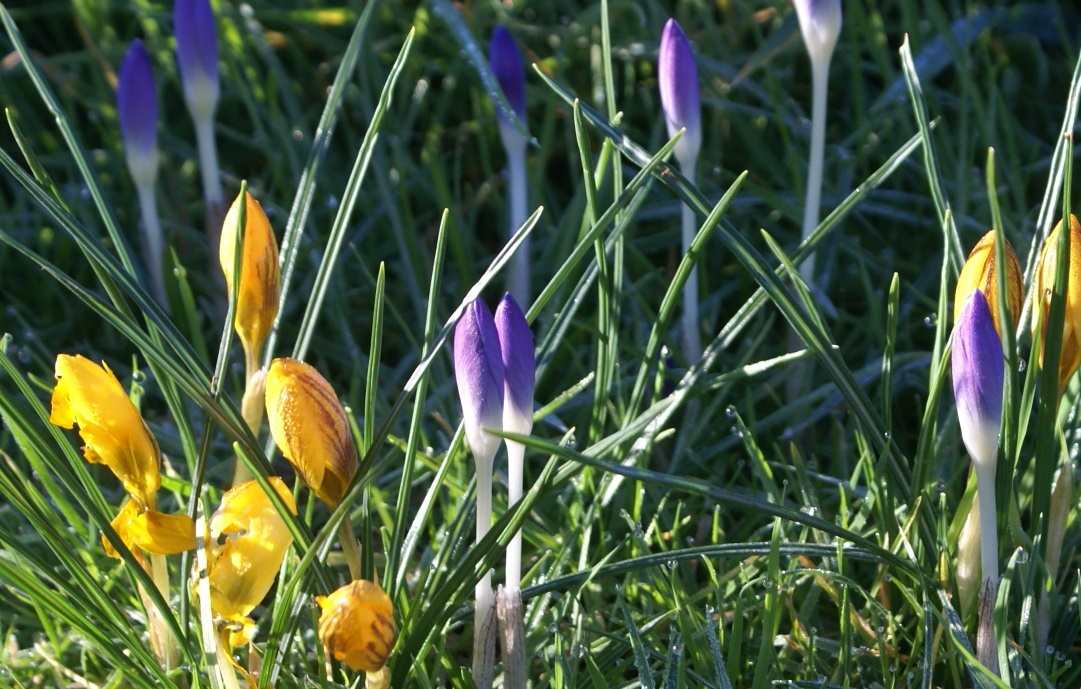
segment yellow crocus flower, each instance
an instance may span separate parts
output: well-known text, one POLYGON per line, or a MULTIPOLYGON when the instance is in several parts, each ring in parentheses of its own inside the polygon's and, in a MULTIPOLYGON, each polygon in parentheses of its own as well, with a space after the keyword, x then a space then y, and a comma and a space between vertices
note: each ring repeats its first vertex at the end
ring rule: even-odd
POLYGON ((303 362, 280 357, 272 362, 266 380, 266 410, 271 433, 278 447, 300 477, 313 493, 332 508, 338 506, 357 468, 357 453, 346 414, 332 387, 315 368, 303 362))
MULTIPOLYGON (((1065 315, 1058 371, 1058 395, 1062 394, 1068 382, 1081 363, 1081 224, 1075 216, 1070 215, 1069 255, 1067 277, 1065 315)), ((1061 220, 1051 232, 1044 243, 1033 286, 1034 311, 1043 315, 1037 322, 1042 323, 1041 350, 1039 356, 1040 367, 1043 367, 1043 344, 1046 340, 1046 323, 1049 317, 1051 300, 1057 263, 1057 250, 1061 220)))
POLYGON ((260 204, 245 191, 245 220, 239 286, 234 283, 235 252, 237 245, 237 229, 241 195, 234 201, 224 220, 218 257, 231 295, 235 292, 237 296, 234 326, 245 350, 249 377, 257 370, 260 353, 277 313, 280 292, 279 277, 278 249, 274 233, 260 204))
MULTIPOLYGON (((141 558, 141 551, 165 555, 178 553, 193 549, 195 545, 194 521, 186 515, 169 515, 151 510, 142 510, 135 500, 129 500, 110 524, 121 539, 137 558, 141 558)), ((104 534, 101 538, 106 554, 115 558, 120 557, 104 534)))
POLYGON ((391 600, 378 584, 367 580, 355 580, 325 597, 320 596, 315 599, 322 610, 318 626, 319 638, 333 657, 355 671, 376 672, 383 668, 396 640, 396 631, 391 600))
MULTIPOLYGON (((1002 336, 1002 330, 998 315, 997 274, 997 267, 995 259, 995 230, 990 230, 979 241, 971 251, 961 271, 955 291, 954 302, 954 326, 961 312, 961 307, 971 292, 978 290, 983 293, 989 306, 996 331, 1002 336)), ((1007 239, 1005 243, 1006 265, 1006 276, 1008 285, 1007 300, 1009 310, 1015 330, 1021 311, 1022 291, 1022 277, 1019 263, 1013 248, 1007 239)))
POLYGON ((84 455, 88 462, 105 464, 117 477, 141 509, 153 509, 156 494, 161 482, 159 470, 160 450, 154 437, 108 365, 100 366, 79 355, 73 356, 62 354, 57 357, 55 371, 57 382, 52 395, 50 422, 64 428, 79 427, 79 434, 84 442, 84 455))
MULTIPOLYGON (((221 505, 211 518, 208 566, 211 606, 215 614, 232 624, 233 630, 228 640, 232 646, 242 646, 250 640, 254 631, 254 623, 248 616, 268 593, 293 539, 285 523, 260 485, 253 480, 231 489, 223 495, 221 505)), ((269 481, 292 514, 296 514, 295 501, 289 489, 279 477, 269 477, 269 481)))

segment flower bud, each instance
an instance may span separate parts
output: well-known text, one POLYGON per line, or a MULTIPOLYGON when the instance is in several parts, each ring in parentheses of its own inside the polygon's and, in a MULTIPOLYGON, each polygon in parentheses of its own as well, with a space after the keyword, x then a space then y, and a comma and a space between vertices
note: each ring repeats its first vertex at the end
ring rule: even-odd
POLYGON ((478 462, 491 461, 501 440, 483 429, 487 428, 502 429, 504 394, 504 371, 499 336, 491 313, 479 298, 468 306, 455 328, 453 348, 454 372, 463 409, 465 434, 471 450, 478 462))
POLYGON ((828 61, 831 58, 840 34, 842 23, 841 0, 793 0, 803 39, 812 62, 817 62, 824 59, 828 61))
POLYGON ((138 184, 153 185, 158 169, 157 130, 158 111, 154 79, 149 56, 143 44, 139 39, 135 39, 128 50, 118 72, 117 103, 120 128, 124 142, 129 170, 138 184))
POLYGON ((279 449, 311 491, 333 509, 339 505, 357 468, 357 453, 346 414, 332 387, 315 368, 303 362, 280 357, 272 362, 266 378, 266 410, 271 433, 279 449))
POLYGON ((194 119, 208 119, 212 117, 217 104, 219 93, 218 53, 215 20, 209 0, 176 0, 173 13, 177 58, 186 102, 194 119))
MULTIPOLYGON (((1081 363, 1081 226, 1075 216, 1070 215, 1068 270, 1065 276, 1067 281, 1065 313, 1058 370, 1058 394, 1061 395, 1073 374, 1081 363)), ((1041 370, 1044 366, 1043 353, 1047 337, 1046 324, 1049 318, 1051 300, 1058 260, 1057 255, 1060 229, 1062 225, 1061 220, 1044 242, 1032 290, 1034 308, 1042 317, 1033 321, 1042 323, 1041 350, 1039 356, 1041 370)))
POLYGON ((322 610, 318 626, 318 634, 321 641, 334 658, 355 671, 376 672, 383 668, 394 646, 397 634, 393 616, 393 606, 389 597, 376 583, 366 580, 355 580, 325 597, 319 596, 316 601, 322 610))
POLYGON ((535 359, 533 339, 524 315, 513 297, 508 292, 500 301, 494 318, 499 340, 504 373, 504 391, 503 428, 508 431, 527 435, 531 431, 533 423, 533 404, 535 377, 535 359))
POLYGON ((958 417, 963 441, 974 464, 993 467, 996 458, 1001 417, 1004 376, 1004 367, 1002 346, 983 293, 976 289, 967 297, 954 330, 952 349, 952 378, 958 417))
POLYGON ((242 240, 239 286, 234 281, 234 269, 236 264, 237 235, 241 196, 237 197, 227 214, 222 227, 219 257, 230 295, 236 294, 237 303, 235 313, 234 326, 245 350, 249 377, 257 370, 260 353, 277 314, 279 298, 279 275, 278 252, 275 236, 268 219, 261 206, 250 194, 245 193, 245 223, 242 240))
POLYGON ((696 158, 701 146, 701 124, 699 90, 695 58, 685 35, 678 23, 673 19, 669 19, 663 28, 658 58, 658 80, 662 105, 669 138, 673 137, 681 129, 686 129, 684 135, 676 145, 675 154, 681 165, 689 165, 686 161, 696 158))
MULTIPOLYGON (((961 309, 965 299, 974 289, 982 292, 988 305, 995 328, 1001 338, 1002 330, 998 312, 997 267, 995 259, 995 230, 991 230, 984 235, 971 251, 961 271, 955 291, 954 300, 954 326, 960 317, 961 309)), ((1007 239, 1004 246, 1006 258, 1007 300, 1009 313, 1016 329, 1021 310, 1022 290, 1022 276, 1017 256, 1007 239)))
MULTIPOLYGON (((525 73, 522 57, 514 38, 506 28, 498 24, 493 31, 490 41, 489 52, 489 60, 491 68, 500 86, 504 96, 524 127, 526 119, 525 73)), ((505 125, 513 132, 502 110, 496 106, 501 128, 505 125)))

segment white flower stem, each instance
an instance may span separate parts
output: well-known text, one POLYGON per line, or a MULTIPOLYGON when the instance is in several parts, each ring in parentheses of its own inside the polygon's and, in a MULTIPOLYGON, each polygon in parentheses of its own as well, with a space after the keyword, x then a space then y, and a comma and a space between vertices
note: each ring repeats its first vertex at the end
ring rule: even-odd
POLYGON ((163 308, 167 308, 167 302, 163 268, 164 254, 163 234, 157 209, 153 180, 136 182, 144 233, 144 258, 151 283, 151 288, 154 298, 163 308))
MULTIPOLYGON (((522 497, 523 485, 525 445, 507 439, 508 465, 508 508, 513 508, 522 497)), ((506 588, 511 595, 515 595, 520 590, 522 549, 522 536, 520 528, 514 535, 507 547, 506 558, 506 588)))
MULTIPOLYGON (((506 151, 508 160, 510 203, 508 238, 516 232, 526 220, 528 201, 528 182, 526 172, 526 142, 522 139, 520 143, 507 141, 506 151)), ((527 308, 531 302, 530 277, 530 238, 526 237, 515 252, 508 282, 509 291, 522 308, 527 308)))
MULTIPOLYGON (((683 354, 688 363, 695 363, 701 356, 702 350, 698 325, 698 279, 697 264, 692 269, 683 289, 682 342, 683 354)), ((682 204, 681 233, 681 241, 682 255, 686 255, 690 250, 697 228, 696 219, 692 208, 686 204, 682 204)), ((697 153, 679 161, 682 172, 692 185, 696 183, 696 171, 697 153)))
MULTIPOLYGON (((491 689, 494 669, 496 634, 494 598, 490 570, 481 577, 475 588, 476 600, 474 630, 473 665, 473 676, 477 689, 491 689)), ((486 457, 476 456, 477 474, 477 515, 476 538, 478 545, 490 530, 492 511, 492 475, 494 452, 499 446, 494 444, 493 451, 486 457)))
MULTIPOLYGON (((812 59, 813 94, 812 113, 812 130, 811 147, 807 180, 803 225, 801 239, 806 240, 817 226, 819 221, 823 168, 826 109, 829 69, 832 51, 821 59, 812 59)), ((805 282, 810 283, 813 278, 815 263, 815 253, 810 253, 800 266, 800 272, 805 282)))
MULTIPOLYGON (((151 602, 147 609, 147 613, 152 637, 156 636, 161 645, 162 661, 164 669, 169 670, 176 667, 178 650, 174 638, 163 617, 164 613, 151 602)), ((167 604, 170 599, 170 589, 167 563, 164 554, 150 554, 150 572, 156 588, 167 604)))
POLYGON ((224 197, 220 177, 214 132, 214 121, 212 116, 193 118, 198 148, 209 245, 216 253, 221 230, 220 224, 224 216, 224 197))
POLYGON ((977 639, 977 659, 994 673, 998 674, 998 658, 993 616, 999 581, 998 562, 998 544, 996 520, 997 515, 995 493, 995 455, 978 461, 974 461, 977 481, 977 496, 981 518, 981 575, 983 582, 979 595, 977 639))

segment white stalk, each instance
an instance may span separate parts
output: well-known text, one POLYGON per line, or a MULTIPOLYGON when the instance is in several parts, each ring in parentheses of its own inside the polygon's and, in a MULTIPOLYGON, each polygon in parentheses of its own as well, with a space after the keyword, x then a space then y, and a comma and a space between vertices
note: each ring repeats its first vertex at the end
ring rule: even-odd
MULTIPOLYGON (((801 240, 806 240, 817 226, 819 221, 823 168, 826 113, 826 104, 829 70, 832 54, 832 48, 826 55, 815 59, 812 55, 813 98, 812 109, 812 135, 801 240)), ((800 274, 809 285, 813 279, 815 264, 815 253, 810 253, 800 266, 800 274)))
MULTIPOLYGON (((522 497, 523 483, 525 446, 515 441, 507 440, 508 464, 508 509, 513 508, 522 497)), ((522 548, 522 534, 520 528, 515 533, 507 547, 506 558, 506 588, 512 595, 520 591, 522 548)))
MULTIPOLYGON (((697 264, 692 269, 683 289, 682 344, 684 357, 690 365, 701 357, 702 351, 698 323, 698 283, 697 264)), ((683 256, 688 254, 697 229, 695 214, 688 204, 682 204, 681 244, 683 256)), ((696 173, 697 151, 678 160, 679 160, 681 171, 693 186, 696 182, 696 173)))
POLYGON ((993 673, 998 674, 998 659, 993 616, 999 581, 998 564, 998 545, 996 521, 997 515, 995 493, 995 454, 991 456, 979 459, 973 458, 977 481, 977 495, 981 517, 986 522, 981 524, 981 572, 983 583, 981 587, 978 606, 977 659, 993 673))
POLYGON ((193 117, 198 148, 208 236, 212 248, 217 246, 221 230, 220 224, 224 216, 225 207, 214 134, 214 121, 212 117, 193 117))
POLYGON ((136 185, 144 231, 144 257, 151 282, 151 288, 154 298, 163 308, 167 308, 167 302, 163 268, 164 256, 163 234, 157 210, 153 179, 148 181, 137 181, 136 185))
MULTIPOLYGON (((508 133, 501 132, 508 161, 510 202, 508 239, 523 225, 527 217, 528 195, 528 183, 526 171, 526 141, 516 132, 512 130, 508 133)), ((519 304, 526 309, 530 304, 530 238, 526 237, 515 252, 508 282, 508 290, 519 304)), ((501 129, 510 129, 509 125, 501 124, 501 129)))
MULTIPOLYGON (((494 597, 491 579, 491 571, 486 571, 475 587, 476 601, 474 627, 473 676, 477 689, 491 689, 494 668, 496 635, 494 597)), ((490 530, 492 511, 492 477, 494 454, 499 445, 494 445, 493 449, 487 457, 475 456, 477 471, 477 515, 476 538, 478 545, 490 530)))

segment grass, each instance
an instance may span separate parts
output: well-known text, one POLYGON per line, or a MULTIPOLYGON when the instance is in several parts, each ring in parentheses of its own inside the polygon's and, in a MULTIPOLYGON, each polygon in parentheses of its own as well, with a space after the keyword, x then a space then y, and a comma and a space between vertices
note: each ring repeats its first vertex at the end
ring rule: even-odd
MULTIPOLYGON (((501 581, 504 546, 521 526, 529 677, 533 687, 844 687, 1079 686, 1078 510, 1072 501, 1056 576, 1047 576, 1047 513, 1055 469, 1075 470, 1078 382, 1056 403, 1040 373, 1027 319, 1009 335, 1007 400, 997 482, 1002 585, 997 603, 1001 676, 991 677, 974 659, 976 615, 957 601, 955 544, 974 494, 949 388, 948 352, 954 279, 969 249, 992 224, 1003 229, 1030 275, 1043 238, 1069 207, 1081 16, 1069 3, 848 0, 830 81, 823 220, 814 239, 821 292, 808 292, 793 269, 812 247, 798 247, 809 143, 810 67, 790 4, 673 2, 355 3, 216 2, 223 96, 216 127, 226 196, 246 185, 267 211, 281 246, 284 305, 267 355, 304 358, 327 377, 352 415, 361 467, 342 507, 331 512, 298 484, 293 548, 257 616, 256 649, 236 649, 244 666, 258 653, 262 686, 350 686, 358 675, 325 658, 312 601, 348 579, 335 535, 346 518, 361 539, 365 562, 393 599, 399 638, 388 664, 393 687, 469 686, 473 587, 489 567, 501 581), (479 545, 472 542, 475 486, 447 344, 456 316, 478 294, 493 306, 503 289, 512 248, 531 236, 538 409, 527 452, 525 499, 509 512, 497 478, 493 529, 479 545), (530 218, 506 248, 503 241, 509 193, 484 53, 495 22, 513 32, 528 59, 530 218), (690 186, 670 164, 655 75, 656 45, 666 18, 676 16, 697 50, 704 108, 698 183, 690 186), (690 362, 678 354, 679 291, 697 260, 704 357, 690 362), (689 257, 678 252, 681 203, 693 207, 700 227, 689 257), (804 392, 789 399, 785 384, 799 374, 804 392), (786 349, 793 330, 806 349, 786 349), (1045 637, 1039 606, 1049 600, 1045 637)), ((214 248, 206 246, 196 149, 175 66, 169 5, 76 0, 7 6, 0 92, 11 126, 0 134, 0 298, 4 305, 0 425, 0 686, 216 686, 187 579, 195 556, 171 557, 172 599, 158 600, 181 650, 180 668, 165 672, 151 653, 139 587, 155 590, 134 561, 106 558, 98 538, 124 497, 112 474, 83 460, 75 435, 47 423, 54 360, 61 351, 108 362, 136 398, 167 459, 162 508, 195 515, 215 509, 239 455, 257 477, 294 475, 265 436, 252 436, 239 415, 243 359, 229 328, 214 248), (152 301, 138 257, 138 209, 116 122, 113 72, 132 38, 143 37, 154 62, 161 108, 159 207, 174 266, 168 312, 152 301)))

